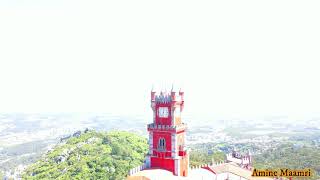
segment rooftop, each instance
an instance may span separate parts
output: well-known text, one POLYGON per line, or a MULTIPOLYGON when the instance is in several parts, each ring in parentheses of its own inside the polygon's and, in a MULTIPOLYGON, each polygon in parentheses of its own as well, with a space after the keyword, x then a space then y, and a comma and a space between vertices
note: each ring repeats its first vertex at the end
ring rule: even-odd
POLYGON ((211 179, 217 175, 225 173, 231 173, 235 175, 240 176, 246 179, 253 180, 270 180, 273 178, 263 177, 252 177, 251 174, 252 174, 251 170, 245 169, 244 169, 240 167, 234 163, 225 163, 221 164, 207 167, 193 169, 189 169, 189 173, 188 177, 175 176, 172 172, 166 170, 160 169, 148 169, 140 171, 128 177, 127 180, 160 180, 164 179, 169 180, 195 180, 200 179, 202 180, 211 179))

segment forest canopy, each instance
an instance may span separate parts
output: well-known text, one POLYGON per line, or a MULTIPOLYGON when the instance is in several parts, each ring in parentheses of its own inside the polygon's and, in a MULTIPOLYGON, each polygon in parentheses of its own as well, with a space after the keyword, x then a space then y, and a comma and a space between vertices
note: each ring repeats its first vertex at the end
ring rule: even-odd
POLYGON ((58 144, 53 151, 49 152, 39 161, 28 167, 23 175, 23 179, 122 179, 126 177, 131 168, 141 165, 143 162, 148 148, 146 139, 132 133, 115 131, 106 133, 91 131, 82 134, 78 137, 73 137, 69 139, 64 143, 58 144))

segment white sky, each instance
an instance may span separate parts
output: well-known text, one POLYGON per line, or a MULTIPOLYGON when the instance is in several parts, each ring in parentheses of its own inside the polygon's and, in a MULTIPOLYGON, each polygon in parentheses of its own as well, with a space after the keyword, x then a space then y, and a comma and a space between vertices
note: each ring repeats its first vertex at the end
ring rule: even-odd
POLYGON ((320 63, 320 1, 281 1, 277 0, 261 1, 166 1, 95 1, 1 0, 0 5, 0 112, 86 112, 143 113, 150 110, 149 94, 152 84, 166 84, 170 87, 172 82, 181 86, 185 89, 186 106, 185 111, 191 114, 196 113, 215 114, 238 117, 245 116, 263 116, 283 114, 288 115, 298 114, 308 116, 320 112, 320 63))

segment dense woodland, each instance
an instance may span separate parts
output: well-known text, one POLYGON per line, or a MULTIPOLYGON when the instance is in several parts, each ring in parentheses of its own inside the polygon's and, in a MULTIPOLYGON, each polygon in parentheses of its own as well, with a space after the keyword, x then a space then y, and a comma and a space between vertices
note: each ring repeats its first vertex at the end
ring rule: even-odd
POLYGON ((83 134, 79 137, 74 137, 70 139, 64 144, 60 144, 51 152, 50 152, 42 159, 28 168, 23 176, 24 179, 123 179, 131 168, 135 167, 143 163, 147 150, 147 141, 146 139, 131 133, 125 132, 117 132, 101 133, 90 131, 83 134))
POLYGON ((316 147, 300 146, 296 146, 290 143, 285 143, 280 145, 277 149, 271 150, 259 155, 254 157, 254 167, 259 168, 268 168, 277 169, 282 168, 297 169, 312 168, 314 176, 310 179, 320 179, 320 149, 316 147))

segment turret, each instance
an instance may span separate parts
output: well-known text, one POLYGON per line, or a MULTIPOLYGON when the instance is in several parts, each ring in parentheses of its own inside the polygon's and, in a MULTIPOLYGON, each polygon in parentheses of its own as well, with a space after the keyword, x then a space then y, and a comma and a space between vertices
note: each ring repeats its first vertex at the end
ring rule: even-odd
POLYGON ((172 91, 171 92, 171 97, 172 101, 175 101, 176 99, 176 92, 172 91))
POLYGON ((154 101, 155 99, 155 93, 157 92, 151 91, 151 101, 154 101))
POLYGON ((253 157, 251 151, 249 149, 248 154, 249 160, 249 164, 252 165, 252 160, 253 162, 252 157, 253 157))
POLYGON ((181 89, 180 87, 179 94, 181 102, 181 111, 183 111, 184 105, 184 93, 181 89))
POLYGON ((179 96, 181 96, 181 100, 184 101, 184 93, 180 88, 179 92, 179 96))

